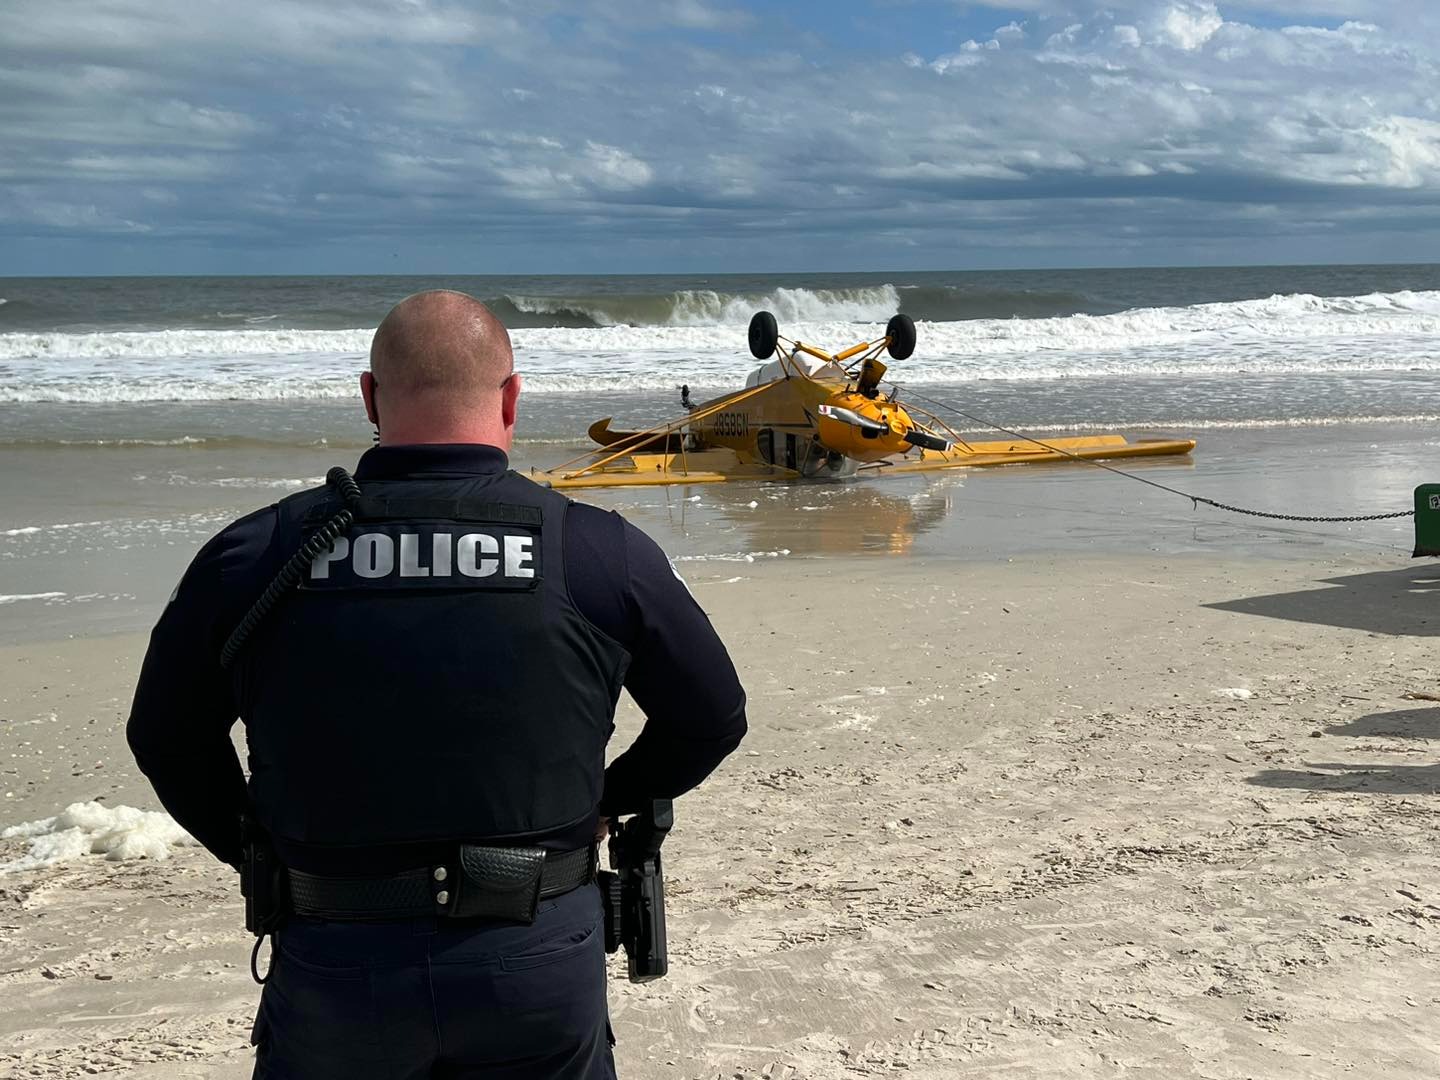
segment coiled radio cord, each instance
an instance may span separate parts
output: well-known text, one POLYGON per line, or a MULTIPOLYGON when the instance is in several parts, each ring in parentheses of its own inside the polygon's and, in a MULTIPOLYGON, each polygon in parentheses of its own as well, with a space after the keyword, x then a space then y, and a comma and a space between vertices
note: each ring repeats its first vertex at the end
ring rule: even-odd
POLYGON ((221 650, 220 661, 222 669, 229 670, 244 644, 274 606, 284 595, 297 586, 315 558, 331 549, 335 540, 354 522, 354 507, 362 494, 354 478, 341 466, 330 468, 326 476, 326 484, 339 494, 347 506, 324 523, 286 563, 237 625, 221 650))

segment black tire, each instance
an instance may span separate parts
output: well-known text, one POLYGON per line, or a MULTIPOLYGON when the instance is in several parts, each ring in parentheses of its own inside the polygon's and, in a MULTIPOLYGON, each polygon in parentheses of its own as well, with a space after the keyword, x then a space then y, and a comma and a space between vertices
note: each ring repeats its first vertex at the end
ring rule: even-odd
POLYGON ((913 429, 904 435, 904 439, 910 444, 921 448, 944 452, 949 450, 952 444, 950 440, 925 432, 913 429))
POLYGON ((779 341, 778 326, 775 316, 767 311, 758 311, 753 316, 749 324, 748 337, 749 347, 754 357, 762 360, 769 359, 775 352, 779 341))
POLYGON ((916 344, 916 330, 913 320, 905 314, 896 314, 889 321, 886 328, 886 336, 890 339, 887 351, 892 358, 898 360, 905 360, 913 354, 916 344))

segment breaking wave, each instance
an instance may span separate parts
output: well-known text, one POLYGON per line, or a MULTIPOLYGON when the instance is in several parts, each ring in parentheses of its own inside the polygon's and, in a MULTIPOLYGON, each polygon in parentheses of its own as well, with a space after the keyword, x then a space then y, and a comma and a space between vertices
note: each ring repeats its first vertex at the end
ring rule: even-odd
MULTIPOLYGON (((486 298, 486 302, 511 330, 646 327, 744 326, 756 310, 771 310, 783 324, 821 322, 884 322, 899 310, 923 321, 1050 317, 1117 310, 1080 292, 888 283, 862 286, 818 288, 779 286, 751 291, 685 289, 661 293, 617 292, 571 295, 508 293, 486 298)), ((43 325, 45 306, 22 303, 6 311, 1 324, 16 327, 12 337, 27 335, 38 343, 51 336, 48 330, 66 328, 65 339, 105 338, 106 344, 80 342, 79 346, 123 351, 152 340, 168 342, 166 347, 197 353, 235 341, 264 349, 293 347, 297 344, 359 352, 368 347, 368 331, 349 329, 364 324, 368 313, 357 310, 312 310, 284 313, 205 309, 170 311, 132 325, 84 326, 57 321, 50 327, 43 325)))
POLYGON ((33 360, 54 357, 71 359, 234 358, 258 356, 336 353, 358 356, 368 353, 373 328, 340 330, 205 330, 189 329, 150 331, 10 333, 0 334, 0 361, 11 359, 33 360))
POLYGON ((883 322, 900 311, 918 320, 940 322, 965 320, 1057 317, 1095 311, 1100 305, 1094 299, 1077 292, 882 284, 868 287, 817 289, 779 287, 763 292, 737 293, 708 290, 683 290, 664 295, 617 294, 572 297, 507 295, 489 302, 508 327, 519 329, 563 328, 745 326, 756 310, 771 310, 783 326, 796 323, 883 322))
MULTIPOLYGON (((1137 309, 1111 314, 921 322, 916 355, 891 367, 898 381, 920 383, 1220 374, 1343 373, 1440 369, 1440 290, 1331 297, 1297 294, 1237 302, 1137 309)), ((239 329, 100 333, 0 334, 0 403, 351 399, 372 330, 319 331, 239 329)), ((744 325, 714 322, 732 301, 687 292, 695 322, 516 329, 516 363, 529 393, 669 390, 682 381, 700 390, 738 386, 754 363, 746 350, 744 325)), ((881 336, 895 290, 882 297, 873 290, 773 290, 771 302, 787 293, 795 311, 780 321, 787 336, 836 348, 881 336)))
POLYGON ((510 326, 524 328, 565 327, 572 328, 624 326, 650 327, 745 326, 756 310, 771 310, 781 323, 884 321, 901 309, 900 294, 892 284, 844 289, 777 288, 761 293, 731 293, 708 290, 684 290, 665 295, 617 295, 581 297, 505 296, 491 303, 498 316, 510 326))

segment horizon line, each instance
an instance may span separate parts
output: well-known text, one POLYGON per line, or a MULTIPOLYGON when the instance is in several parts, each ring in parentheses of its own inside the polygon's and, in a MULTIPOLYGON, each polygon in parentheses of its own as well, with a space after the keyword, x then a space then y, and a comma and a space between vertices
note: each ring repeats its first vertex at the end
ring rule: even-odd
POLYGON ((204 273, 48 274, 0 273, 0 280, 211 279, 256 280, 272 279, 379 278, 571 278, 627 278, 873 276, 885 274, 1009 274, 1181 270, 1248 270, 1283 269, 1440 267, 1440 261, 1396 261, 1241 263, 1221 263, 1045 266, 1001 268, 954 268, 837 270, 821 269, 775 271, 678 271, 545 273, 523 272, 515 273, 432 271, 396 273, 373 272, 353 273, 204 273))

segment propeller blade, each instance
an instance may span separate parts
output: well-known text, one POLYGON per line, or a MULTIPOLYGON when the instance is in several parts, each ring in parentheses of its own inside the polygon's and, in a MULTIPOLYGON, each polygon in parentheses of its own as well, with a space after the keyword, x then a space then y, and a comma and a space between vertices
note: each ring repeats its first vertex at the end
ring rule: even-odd
POLYGON ((876 434, 884 434, 890 432, 888 425, 872 419, 864 417, 850 409, 838 406, 826 405, 820 405, 818 409, 820 414, 858 429, 876 434))
POLYGON ((916 429, 905 432, 904 439, 912 445, 920 448, 944 452, 950 450, 953 444, 950 440, 916 429))

